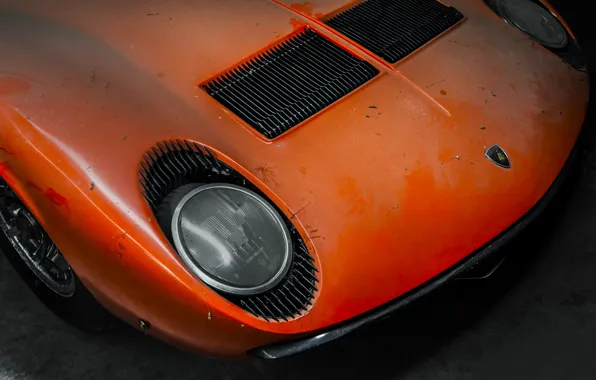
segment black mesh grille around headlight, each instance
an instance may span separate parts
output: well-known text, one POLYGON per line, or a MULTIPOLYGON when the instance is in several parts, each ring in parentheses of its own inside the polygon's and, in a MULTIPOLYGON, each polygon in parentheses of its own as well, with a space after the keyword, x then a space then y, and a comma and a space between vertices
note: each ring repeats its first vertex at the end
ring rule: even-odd
POLYGON ((383 59, 394 64, 454 25, 463 18, 462 14, 454 8, 433 0, 367 0, 350 8, 325 21, 330 26, 358 43, 383 59))
MULTIPOLYGON (((266 198, 259 189, 230 167, 217 159, 209 149, 196 143, 186 141, 176 140, 159 143, 146 153, 141 163, 140 178, 143 194, 153 210, 175 189, 189 183, 207 183, 218 182, 234 184, 248 188, 266 198)), ((312 305, 318 282, 316 265, 299 233, 283 213, 279 212, 291 232, 293 247, 293 264, 284 279, 272 289, 257 295, 243 297, 220 293, 224 297, 249 312, 268 321, 288 321, 301 315, 312 305)))

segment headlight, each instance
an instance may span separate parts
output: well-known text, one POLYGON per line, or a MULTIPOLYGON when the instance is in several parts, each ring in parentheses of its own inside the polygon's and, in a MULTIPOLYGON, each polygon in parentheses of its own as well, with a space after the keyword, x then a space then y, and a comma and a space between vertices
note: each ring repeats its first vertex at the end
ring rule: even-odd
POLYGON ((562 48, 566 46, 568 42, 568 36, 566 30, 556 18, 545 8, 531 0, 499 0, 497 3, 497 10, 501 17, 521 30, 545 46, 552 48, 562 48))
POLYGON ((173 242, 181 258, 193 273, 210 286, 221 291, 238 295, 250 295, 260 293, 272 288, 282 279, 289 269, 292 259, 292 244, 288 229, 278 212, 265 200, 250 190, 238 186, 226 184, 208 184, 198 186, 186 194, 175 208, 171 225, 173 242))

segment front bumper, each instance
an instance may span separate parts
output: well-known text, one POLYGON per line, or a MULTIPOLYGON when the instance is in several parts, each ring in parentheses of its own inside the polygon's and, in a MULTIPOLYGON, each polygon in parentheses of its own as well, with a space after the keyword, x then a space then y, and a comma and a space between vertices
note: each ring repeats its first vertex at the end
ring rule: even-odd
POLYGON ((452 280, 461 277, 468 277, 467 274, 487 264, 498 267, 506 256, 506 252, 501 248, 516 237, 528 226, 541 215, 559 191, 568 176, 579 153, 583 132, 558 176, 549 189, 537 204, 520 219, 501 234, 481 248, 444 272, 409 292, 378 308, 333 327, 309 334, 293 340, 273 344, 253 349, 248 353, 262 359, 278 359, 297 354, 333 341, 354 331, 363 326, 386 317, 405 307, 420 298, 436 290, 452 280))

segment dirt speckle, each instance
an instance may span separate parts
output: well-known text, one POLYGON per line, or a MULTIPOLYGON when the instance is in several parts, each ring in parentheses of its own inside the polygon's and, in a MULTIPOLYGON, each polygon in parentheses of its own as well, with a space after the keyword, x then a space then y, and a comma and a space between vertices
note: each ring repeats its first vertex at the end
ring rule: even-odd
POLYGON ((308 16, 312 16, 314 5, 309 2, 310 1, 306 1, 301 3, 296 3, 290 4, 290 7, 294 10, 304 14, 308 16))
POLYGON ((458 41, 454 40, 449 40, 448 42, 456 44, 458 44, 467 48, 471 47, 470 46, 466 44, 464 44, 458 41))
POLYGON ((434 82, 426 86, 426 88, 428 88, 432 87, 437 84, 441 83, 445 81, 445 79, 441 79, 441 80, 434 82))
POLYGON ((91 182, 89 188, 92 192, 93 191, 95 187, 95 186, 94 182, 91 182))
POLYGON ((485 125, 481 125, 480 128, 482 130, 486 130, 486 126, 485 125))
POLYGON ((444 90, 440 90, 440 94, 443 95, 447 95, 447 92, 444 90))
POLYGON ((308 206, 309 206, 311 202, 309 200, 309 202, 294 213, 292 214, 291 218, 292 220, 301 212, 308 206))
POLYGON ((275 172, 273 168, 267 164, 263 163, 261 163, 255 167, 255 171, 256 171, 258 176, 266 183, 276 183, 275 178, 275 172))

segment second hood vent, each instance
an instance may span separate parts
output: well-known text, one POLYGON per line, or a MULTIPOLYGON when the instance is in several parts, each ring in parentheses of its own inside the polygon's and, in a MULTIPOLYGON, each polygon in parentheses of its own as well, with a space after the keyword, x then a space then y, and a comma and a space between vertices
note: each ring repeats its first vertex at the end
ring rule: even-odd
POLYGON ((326 21, 328 25, 355 41, 386 61, 394 63, 405 57, 463 19, 463 15, 454 8, 445 5, 435 0, 366 0, 361 3, 340 13, 326 21))

